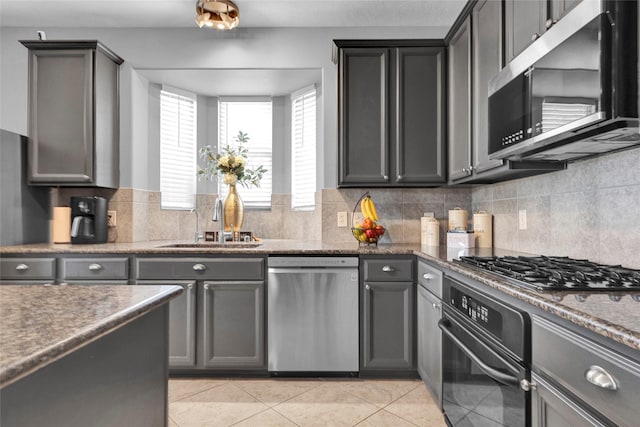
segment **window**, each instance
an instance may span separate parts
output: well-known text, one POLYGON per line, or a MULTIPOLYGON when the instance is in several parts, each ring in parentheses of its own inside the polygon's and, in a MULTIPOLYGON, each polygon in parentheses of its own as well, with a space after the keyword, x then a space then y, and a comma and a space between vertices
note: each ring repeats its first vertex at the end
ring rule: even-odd
POLYGON ((163 87, 160 96, 160 107, 161 111, 160 126, 160 155, 161 159, 160 172, 161 208, 166 209, 186 210, 195 207, 196 179, 196 109, 197 105, 195 95, 175 89, 163 87))
POLYGON ((312 86, 296 92, 291 95, 292 107, 292 182, 292 208, 299 210, 313 210, 315 206, 316 176, 316 88, 312 86))
MULTIPOLYGON (((260 187, 241 188, 240 195, 246 208, 270 208, 271 204, 272 184, 272 103, 270 99, 244 99, 240 100, 220 99, 219 104, 219 138, 218 151, 228 145, 232 147, 237 145, 235 138, 240 131, 249 135, 249 142, 244 144, 248 151, 248 161, 247 168, 254 169, 260 165, 267 169, 260 182, 260 187)), ((219 179, 219 193, 224 199, 228 192, 228 187, 219 179)))

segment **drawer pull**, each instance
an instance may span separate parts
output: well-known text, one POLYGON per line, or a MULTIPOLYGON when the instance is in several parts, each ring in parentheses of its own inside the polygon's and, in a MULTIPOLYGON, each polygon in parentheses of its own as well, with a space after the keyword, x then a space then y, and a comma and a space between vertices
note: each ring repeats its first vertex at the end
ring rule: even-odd
POLYGON ((186 287, 187 290, 192 290, 194 285, 191 283, 189 283, 186 287))
POLYGON ((606 370, 601 367, 596 365, 591 365, 585 374, 585 377, 588 382, 598 387, 609 390, 615 391, 618 387, 616 382, 612 375, 607 372, 606 370))
POLYGON ((365 284, 365 288, 368 292, 370 290, 370 286, 367 284, 366 286, 365 284))
POLYGON ((433 275, 429 273, 425 273, 423 276, 424 279, 428 281, 432 280, 433 278, 434 280, 434 276, 433 275))
POLYGON ((432 303, 432 308, 437 309, 441 307, 441 304, 439 303, 432 303))
POLYGON ((382 271, 385 272, 392 272, 396 270, 392 267, 388 265, 386 265, 382 267, 382 271))
POLYGON ((91 271, 98 271, 103 270, 103 266, 97 263, 93 263, 89 265, 88 269, 91 271))
POLYGON ((206 265, 202 264, 196 264, 192 267, 194 271, 205 271, 207 269, 206 265))
POLYGON ((25 271, 29 270, 30 267, 26 264, 20 264, 15 267, 15 269, 18 271, 25 271))
POLYGON ((209 284, 204 284, 203 287, 204 291, 208 291, 209 289, 209 284))

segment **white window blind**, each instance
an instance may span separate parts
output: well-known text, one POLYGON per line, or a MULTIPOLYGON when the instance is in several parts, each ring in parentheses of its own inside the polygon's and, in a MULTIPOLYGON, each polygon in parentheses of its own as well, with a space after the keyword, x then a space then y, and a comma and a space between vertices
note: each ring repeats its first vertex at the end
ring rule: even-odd
MULTIPOLYGON (((219 99, 219 141, 218 150, 220 151, 226 146, 234 147, 238 145, 235 138, 240 131, 248 135, 249 141, 243 144, 248 150, 248 162, 246 168, 254 169, 261 165, 267 170, 260 182, 260 187, 245 188, 238 183, 238 191, 246 208, 270 208, 271 204, 272 184, 272 103, 270 99, 237 100, 219 99)), ((228 192, 228 187, 219 178, 219 193, 224 199, 228 192)))
POLYGON ((298 210, 313 210, 315 206, 316 176, 316 88, 312 86, 296 92, 291 95, 292 105, 292 199, 292 208, 298 210))
POLYGON ((196 179, 196 141, 197 137, 196 118, 196 110, 197 106, 195 96, 187 96, 162 88, 161 93, 161 111, 160 130, 161 158, 160 173, 161 209, 167 209, 186 210, 195 207, 196 179))

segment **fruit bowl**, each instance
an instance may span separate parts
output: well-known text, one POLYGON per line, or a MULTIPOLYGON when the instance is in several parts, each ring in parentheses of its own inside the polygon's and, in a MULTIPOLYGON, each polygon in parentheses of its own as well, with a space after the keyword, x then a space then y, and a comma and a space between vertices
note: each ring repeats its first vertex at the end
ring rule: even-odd
POLYGON ((373 245, 377 245, 378 240, 384 235, 385 230, 381 225, 376 228, 371 228, 353 227, 351 228, 353 236, 362 244, 373 245))

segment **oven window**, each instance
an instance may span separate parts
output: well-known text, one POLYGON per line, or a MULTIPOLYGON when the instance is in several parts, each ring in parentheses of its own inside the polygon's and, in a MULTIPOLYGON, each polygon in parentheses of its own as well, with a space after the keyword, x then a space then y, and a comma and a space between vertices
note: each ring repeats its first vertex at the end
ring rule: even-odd
POLYGON ((448 329, 466 348, 466 352, 449 337, 445 330, 443 336, 443 409, 451 426, 498 427, 498 426, 521 427, 526 426, 527 409, 525 393, 518 386, 519 379, 524 378, 526 373, 523 367, 511 362, 505 363, 505 357, 467 332, 455 322, 448 322, 448 329), (513 381, 507 384, 496 380, 468 355, 469 350, 481 360, 483 364, 500 373, 513 377, 513 381))

